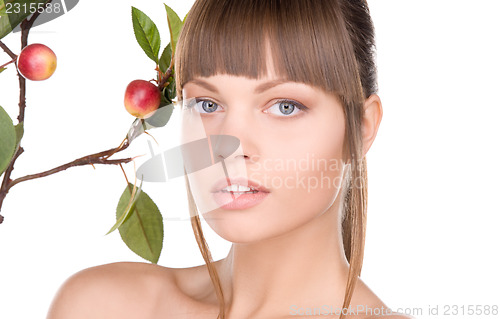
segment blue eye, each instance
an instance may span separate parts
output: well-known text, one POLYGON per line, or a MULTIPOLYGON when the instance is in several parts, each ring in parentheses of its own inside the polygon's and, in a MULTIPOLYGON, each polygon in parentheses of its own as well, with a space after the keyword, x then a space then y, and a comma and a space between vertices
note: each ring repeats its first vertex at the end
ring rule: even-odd
POLYGON ((186 106, 187 108, 191 108, 195 107, 198 112, 202 114, 212 113, 216 111, 219 106, 218 104, 210 100, 198 99, 193 99, 193 100, 189 102, 186 106))
MULTIPOLYGON (((277 111, 269 112, 275 114, 281 117, 295 117, 295 114, 300 113, 307 110, 308 108, 302 104, 296 101, 285 99, 281 99, 266 110, 272 110, 277 107, 277 111)), ((196 111, 202 114, 206 114, 213 113, 219 108, 218 104, 210 100, 204 99, 194 99, 185 105, 189 109, 195 107, 196 111)))
POLYGON ((215 103, 211 101, 207 100, 202 100, 204 101, 200 101, 199 103, 201 102, 201 106, 204 111, 208 113, 214 112, 217 108, 219 106, 215 103))
POLYGON ((295 114, 299 113, 307 109, 307 107, 306 107, 300 103, 295 101, 284 99, 286 100, 280 100, 278 101, 269 108, 269 110, 273 109, 276 105, 279 113, 270 112, 277 115, 286 115, 281 117, 291 117, 295 116, 295 114))

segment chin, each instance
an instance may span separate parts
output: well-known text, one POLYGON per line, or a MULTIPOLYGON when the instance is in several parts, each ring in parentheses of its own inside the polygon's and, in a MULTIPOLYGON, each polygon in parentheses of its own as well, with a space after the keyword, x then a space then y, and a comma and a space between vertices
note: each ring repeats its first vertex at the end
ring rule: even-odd
POLYGON ((241 210, 237 211, 233 210, 225 210, 220 208, 204 214, 203 216, 209 226, 222 238, 233 243, 246 244, 260 241, 268 238, 277 236, 279 233, 275 227, 280 225, 275 225, 267 218, 263 218, 255 209, 241 210))
POLYGON ((275 207, 270 202, 269 205, 261 205, 245 210, 225 210, 220 208, 207 213, 203 217, 212 229, 222 238, 232 243, 243 244, 255 243, 282 236, 287 234, 316 218, 318 214, 313 214, 309 209, 307 214, 296 214, 292 219, 289 212, 293 211, 298 212, 300 209, 289 207, 275 207))

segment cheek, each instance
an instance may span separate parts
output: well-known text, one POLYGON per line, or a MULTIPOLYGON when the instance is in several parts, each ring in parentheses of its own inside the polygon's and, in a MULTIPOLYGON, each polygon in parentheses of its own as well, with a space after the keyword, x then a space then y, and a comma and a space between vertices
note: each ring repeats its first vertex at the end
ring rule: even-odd
POLYGON ((266 159, 262 159, 252 172, 254 178, 269 187, 273 192, 273 201, 276 205, 276 211, 295 211, 294 216, 300 216, 304 218, 310 218, 322 213, 331 206, 338 195, 342 180, 343 172, 342 150, 344 135, 344 126, 336 122, 331 121, 317 121, 313 129, 309 129, 306 134, 289 134, 286 143, 283 138, 269 140, 266 159))

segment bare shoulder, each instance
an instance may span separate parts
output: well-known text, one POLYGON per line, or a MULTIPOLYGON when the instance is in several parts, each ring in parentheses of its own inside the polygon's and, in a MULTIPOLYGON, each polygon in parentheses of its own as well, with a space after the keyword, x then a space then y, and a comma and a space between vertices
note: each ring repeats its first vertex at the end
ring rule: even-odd
POLYGON ((118 317, 127 318, 142 307, 142 313, 153 307, 158 297, 167 294, 175 293, 175 282, 173 274, 166 268, 144 263, 127 263, 109 264, 88 268, 73 275, 65 281, 57 293, 49 311, 48 319, 71 318, 111 318, 118 317))
MULTIPOLYGON (((48 319, 113 318, 163 318, 188 311, 196 300, 191 297, 189 293, 199 294, 196 289, 190 289, 189 285, 179 286, 179 277, 187 276, 197 272, 196 268, 181 269, 169 268, 147 263, 120 262, 93 267, 80 271, 66 280, 57 293, 49 310, 48 319)), ((196 278, 194 278, 193 286, 196 286, 196 278)))

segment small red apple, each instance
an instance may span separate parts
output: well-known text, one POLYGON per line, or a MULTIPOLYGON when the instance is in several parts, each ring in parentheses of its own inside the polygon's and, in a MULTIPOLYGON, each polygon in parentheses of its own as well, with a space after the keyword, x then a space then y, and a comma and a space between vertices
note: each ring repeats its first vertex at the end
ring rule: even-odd
POLYGON ((39 81, 48 79, 54 72, 57 66, 57 58, 53 51, 48 47, 42 44, 36 43, 26 46, 20 53, 17 60, 17 67, 22 76, 30 80, 39 81))
POLYGON ((152 116, 159 106, 161 101, 161 93, 157 86, 156 86, 150 82, 143 80, 134 80, 128 84, 127 89, 126 87, 124 102, 126 110, 135 117, 143 119, 152 116))

